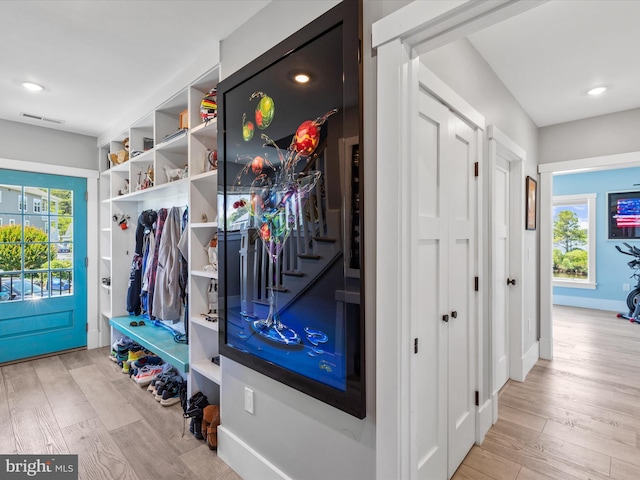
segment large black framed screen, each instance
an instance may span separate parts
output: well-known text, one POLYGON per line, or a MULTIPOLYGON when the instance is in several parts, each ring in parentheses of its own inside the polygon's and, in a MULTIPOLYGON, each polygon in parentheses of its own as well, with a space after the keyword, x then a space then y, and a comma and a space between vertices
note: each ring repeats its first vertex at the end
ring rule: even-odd
POLYGON ((364 418, 364 318, 362 289, 362 165, 360 151, 361 128, 358 3, 353 0, 342 3, 218 85, 220 134, 218 143, 221 157, 219 235, 221 288, 220 351, 225 356, 358 417, 364 418))
POLYGON ((608 239, 640 239, 640 191, 632 191, 629 192, 608 193, 609 229, 608 239))

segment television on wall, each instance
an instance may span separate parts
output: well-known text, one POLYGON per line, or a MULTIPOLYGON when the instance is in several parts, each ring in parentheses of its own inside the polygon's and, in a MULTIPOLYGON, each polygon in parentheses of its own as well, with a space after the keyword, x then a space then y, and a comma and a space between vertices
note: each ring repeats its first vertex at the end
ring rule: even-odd
POLYGON ((220 329, 220 354, 361 419, 365 417, 365 384, 362 215, 363 197, 360 143, 362 129, 359 1, 348 0, 338 5, 218 84, 218 137, 220 213, 219 223, 220 329))
POLYGON ((608 212, 609 230, 608 239, 640 239, 640 191, 630 191, 628 192, 617 192, 608 194, 608 212))

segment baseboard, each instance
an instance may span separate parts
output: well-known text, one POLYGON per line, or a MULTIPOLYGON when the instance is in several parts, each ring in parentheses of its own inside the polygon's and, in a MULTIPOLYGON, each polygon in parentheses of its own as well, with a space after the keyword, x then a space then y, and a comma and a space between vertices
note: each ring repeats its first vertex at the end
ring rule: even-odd
POLYGON ((492 395, 491 399, 492 403, 492 424, 494 424, 498 421, 499 415, 498 407, 499 405, 499 396, 498 392, 497 392, 492 395))
POLYGON ((221 425, 217 428, 218 444, 217 456, 233 469, 239 476, 245 480, 292 480, 274 465, 256 451, 249 445, 226 428, 221 425))
POLYGON ((599 310, 628 313, 628 308, 626 304, 626 297, 621 300, 612 300, 593 298, 555 294, 553 296, 553 304, 567 306, 594 309, 599 310))
POLYGON ((528 373, 538 360, 540 357, 540 348, 539 343, 537 340, 526 353, 523 357, 523 378, 525 378, 528 373))
POLYGON ((549 338, 544 337, 539 339, 540 353, 540 358, 547 360, 553 360, 553 341, 549 338))
POLYGON ((493 403, 494 403, 492 399, 487 399, 478 409, 476 415, 476 443, 480 445, 483 441, 486 434, 492 426, 493 422, 493 403))
POLYGON ((101 337, 100 333, 97 329, 95 330, 91 330, 87 332, 87 348, 89 349, 93 349, 98 348, 105 345, 101 345, 100 338, 101 337))

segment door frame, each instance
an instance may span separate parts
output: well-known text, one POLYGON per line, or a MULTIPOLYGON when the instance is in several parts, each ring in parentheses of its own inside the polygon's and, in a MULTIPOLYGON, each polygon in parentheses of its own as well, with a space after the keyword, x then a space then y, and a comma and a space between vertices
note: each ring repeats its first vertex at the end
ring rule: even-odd
POLYGON ((543 164, 538 165, 538 172, 540 176, 540 267, 540 357, 549 360, 553 358, 553 252, 553 218, 552 214, 553 202, 553 176, 557 173, 567 173, 578 170, 582 172, 620 168, 626 168, 640 166, 640 151, 586 158, 543 164))
MULTIPOLYGON (((99 240, 98 229, 98 186, 99 172, 95 170, 85 169, 74 167, 56 165, 54 174, 62 176, 86 178, 87 182, 87 258, 89 259, 87 267, 87 322, 88 326, 87 339, 87 349, 110 345, 110 331, 108 326, 100 325, 98 311, 99 278, 98 269, 98 244, 99 240)), ((49 172, 53 166, 49 164, 20 160, 0 158, 0 164, 3 169, 37 173, 49 172)))
MULTIPOLYGON (((494 319, 493 313, 497 307, 494 293, 495 277, 495 264, 497 256, 496 233, 496 221, 494 214, 497 200, 495 190, 497 159, 499 155, 509 163, 509 201, 510 205, 509 224, 509 276, 517 280, 516 285, 511 288, 509 294, 508 330, 509 354, 509 378, 523 382, 526 374, 523 343, 524 299, 524 234, 525 216, 524 195, 525 177, 524 168, 527 152, 494 125, 490 125, 487 130, 488 148, 488 175, 489 181, 488 190, 491 197, 491 206, 488 210, 490 230, 489 236, 490 256, 488 276, 490 283, 489 318, 494 319)), ((491 396, 493 411, 493 423, 498 421, 498 389, 494 383, 498 361, 493 355, 493 346, 497 340, 493 321, 490 322, 492 359, 491 364, 491 396)))
MULTIPOLYGON (((411 412, 409 406, 410 357, 412 349, 406 299, 410 279, 408 275, 411 259, 404 255, 410 218, 406 208, 398 200, 398 193, 405 199, 406 176, 410 170, 411 140, 408 135, 413 84, 410 64, 419 61, 418 56, 493 24, 540 5, 545 1, 488 0, 481 2, 466 0, 445 0, 425 2, 417 0, 372 24, 372 46, 377 52, 377 139, 376 158, 377 192, 376 261, 376 411, 381 413, 376 416, 376 477, 381 480, 391 478, 411 478, 410 439, 411 412)), ((482 338, 484 333, 482 293, 479 297, 478 319, 477 378, 480 403, 477 414, 476 438, 480 443, 492 422, 492 401, 488 394, 485 370, 490 368, 482 338)), ((426 84, 429 91, 445 103, 455 106, 461 98, 434 75, 426 84)), ((477 118, 475 114, 469 112, 465 101, 453 110, 467 120, 477 118)), ((480 193, 479 212, 483 211, 480 204, 486 204, 482 174, 478 186, 480 193)), ((484 277, 485 265, 479 264, 479 275, 484 277)), ((480 249, 483 237, 481 232, 477 237, 480 249)), ((483 218, 477 217, 480 226, 483 218)))

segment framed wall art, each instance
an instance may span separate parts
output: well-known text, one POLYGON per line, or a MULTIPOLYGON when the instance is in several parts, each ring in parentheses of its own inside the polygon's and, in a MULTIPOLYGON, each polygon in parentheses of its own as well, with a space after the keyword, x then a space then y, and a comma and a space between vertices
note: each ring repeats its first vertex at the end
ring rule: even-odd
POLYGON ((526 176, 526 230, 536 230, 537 208, 537 182, 532 177, 526 176))
POLYGON ((365 416, 364 308, 362 276, 362 158, 358 147, 361 136, 361 68, 359 62, 359 1, 344 1, 218 85, 219 159, 220 354, 359 418, 365 416))
POLYGON ((624 239, 633 240, 640 239, 640 191, 627 191, 625 192, 618 192, 608 193, 608 239, 619 240, 624 239))

